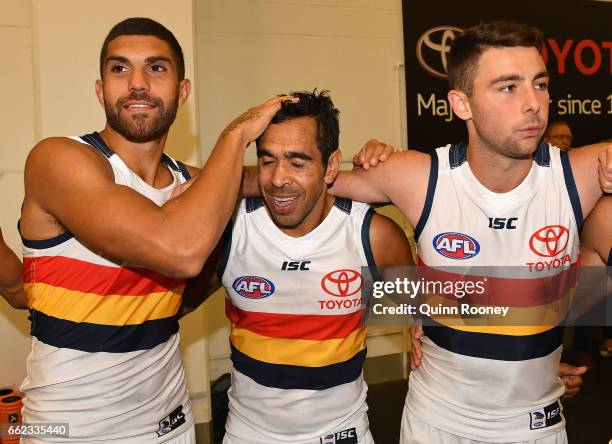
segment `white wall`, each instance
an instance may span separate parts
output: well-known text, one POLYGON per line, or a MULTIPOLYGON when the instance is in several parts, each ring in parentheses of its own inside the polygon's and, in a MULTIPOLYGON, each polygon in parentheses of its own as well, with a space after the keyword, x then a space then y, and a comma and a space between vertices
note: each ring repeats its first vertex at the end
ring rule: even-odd
MULTIPOLYGON (((341 111, 341 147, 347 161, 368 139, 375 137, 400 146, 402 141, 401 107, 404 99, 401 95, 399 65, 403 64, 403 38, 401 4, 398 0, 201 0, 196 3, 198 76, 200 110, 199 117, 201 147, 206 158, 219 133, 229 121, 250 106, 259 103, 276 94, 296 90, 329 89, 335 104, 341 111)), ((221 292, 206 303, 205 314, 209 335, 211 379, 230 369, 229 357, 228 323, 223 316, 223 296, 221 292)), ((397 349, 395 343, 388 345, 384 337, 376 340, 387 349, 397 349)), ((255 163, 254 149, 247 152, 247 163, 255 163)))
MULTIPOLYGON (((0 223, 5 241, 14 251, 20 251, 21 246, 16 227, 21 203, 23 198, 23 170, 26 153, 36 139, 35 96, 33 87, 32 10, 30 1, 14 0, 0 0, 0 59, 3 65, 0 84, 0 95, 2 102, 0 109, 0 196, 0 223)), ((26 311, 15 311, 4 299, 0 297, 0 351, 2 355, 0 367, 0 386, 19 386, 25 374, 25 364, 29 349, 29 324, 26 311)))
MULTIPOLYGON (((400 105, 397 66, 403 63, 403 47, 401 2, 397 0, 233 0, 201 0, 197 2, 198 40, 198 82, 200 86, 200 102, 204 104, 199 115, 203 151, 211 148, 224 125, 250 105, 256 104, 278 93, 319 87, 331 90, 334 101, 341 112, 341 145, 347 158, 368 139, 375 136, 397 144, 401 142, 400 105)), ((254 162, 254 152, 250 149, 247 160, 254 162)))

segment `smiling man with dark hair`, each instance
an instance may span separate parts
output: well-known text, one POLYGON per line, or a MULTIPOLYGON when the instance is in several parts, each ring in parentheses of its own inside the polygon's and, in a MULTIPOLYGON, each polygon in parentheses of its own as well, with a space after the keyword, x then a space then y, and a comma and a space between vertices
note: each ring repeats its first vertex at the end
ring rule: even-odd
MULTIPOLYGON (((24 249, 24 277, 32 323, 32 351, 28 358, 28 374, 24 383, 23 419, 27 423, 69 423, 69 436, 56 439, 60 442, 195 443, 194 425, 181 357, 178 319, 186 280, 197 276, 216 245, 232 211, 239 188, 245 148, 261 134, 284 100, 297 100, 278 96, 238 117, 221 134, 203 170, 184 165, 163 152, 177 109, 187 101, 192 84, 185 78, 182 51, 171 32, 151 19, 131 18, 116 25, 107 36, 101 54, 101 78, 96 83, 96 94, 108 120, 103 130, 78 137, 58 137, 41 140, 30 153, 25 168, 25 193, 20 226, 24 249), (191 186, 179 199, 170 200, 173 191, 192 177, 191 186)), ((24 443, 44 442, 37 437, 21 438, 24 443)))
POLYGON ((366 398, 367 388, 362 372, 366 351, 365 302, 361 298, 362 267, 381 267, 412 264, 409 244, 400 228, 389 219, 374 212, 367 204, 329 196, 326 191, 337 175, 340 163, 338 112, 326 91, 290 93, 300 102, 283 104, 257 142, 257 182, 263 198, 249 198, 241 201, 224 244, 218 279, 205 291, 195 292, 195 305, 201 303, 202 297, 222 284, 226 290, 226 313, 231 322, 231 358, 234 366, 224 444, 318 444, 322 443, 373 444, 368 424, 366 398))

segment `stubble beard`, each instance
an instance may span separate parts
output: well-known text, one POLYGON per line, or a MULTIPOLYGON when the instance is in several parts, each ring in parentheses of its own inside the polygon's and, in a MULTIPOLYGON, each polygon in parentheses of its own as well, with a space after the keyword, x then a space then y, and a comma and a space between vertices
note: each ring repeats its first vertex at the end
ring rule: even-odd
POLYGON ((500 154, 505 157, 513 159, 526 159, 531 157, 538 147, 541 137, 522 140, 518 140, 517 131, 521 128, 530 124, 541 124, 537 119, 527 123, 523 122, 510 129, 510 134, 505 137, 494 132, 490 134, 484 132, 476 125, 475 130, 484 145, 491 151, 500 154))
POLYGON ((145 143, 150 141, 157 140, 164 136, 168 132, 170 127, 175 120, 178 107, 178 90, 177 93, 167 107, 161 99, 152 97, 147 93, 132 92, 128 97, 118 99, 113 105, 104 100, 104 105, 107 121, 110 127, 129 141, 136 143, 145 143), (129 100, 146 101, 155 104, 157 113, 135 113, 128 116, 122 116, 122 111, 124 111, 124 104, 129 100))

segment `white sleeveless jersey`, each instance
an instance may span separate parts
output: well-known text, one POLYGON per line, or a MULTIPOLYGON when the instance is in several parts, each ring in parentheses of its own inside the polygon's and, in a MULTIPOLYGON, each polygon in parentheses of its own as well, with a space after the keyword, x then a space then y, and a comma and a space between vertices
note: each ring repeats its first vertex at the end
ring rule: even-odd
POLYGON ((261 199, 246 199, 241 202, 231 235, 227 236, 220 274, 227 293, 226 312, 231 322, 231 356, 234 366, 228 408, 249 427, 227 422, 228 432, 248 443, 247 427, 275 442, 302 442, 316 438, 366 411, 367 387, 362 376, 362 368, 366 353, 366 332, 361 301, 362 267, 374 264, 369 242, 369 228, 373 210, 364 204, 338 198, 323 222, 308 234, 297 238, 286 235, 273 223, 261 199))
POLYGON ((495 193, 484 187, 474 176, 467 161, 467 146, 463 144, 438 148, 432 155, 432 166, 424 211, 415 230, 420 273, 428 278, 443 281, 460 281, 465 273, 475 283, 480 281, 486 291, 484 295, 476 293, 462 297, 429 294, 429 305, 472 307, 509 306, 506 317, 492 315, 484 325, 464 312, 459 319, 443 315, 430 315, 434 326, 425 327, 422 365, 410 376, 410 388, 406 404, 409 413, 423 421, 447 432, 479 441, 498 442, 533 440, 552 434, 565 426, 558 400, 565 390, 557 375, 562 343, 562 328, 558 326, 565 314, 575 286, 582 213, 567 154, 542 142, 536 152, 530 172, 519 186, 507 193, 495 193))
MULTIPOLYGON (((23 418, 25 423, 69 423, 69 438, 57 441, 70 443, 119 441, 123 443, 165 442, 189 430, 193 422, 179 347, 178 316, 185 280, 166 277, 150 270, 117 264, 106 259, 84 246, 70 232, 51 239, 34 241, 23 239, 24 279, 30 311, 32 342, 32 350, 28 358, 28 374, 21 388, 26 395, 23 404, 23 418)), ((161 206, 170 196, 174 187, 190 178, 185 166, 164 155, 163 161, 173 176, 173 183, 164 189, 155 189, 144 182, 106 145, 97 132, 74 139, 104 153, 112 167, 116 183, 129 187, 161 206)), ((40 441, 32 438, 24 442, 35 443, 40 441)))

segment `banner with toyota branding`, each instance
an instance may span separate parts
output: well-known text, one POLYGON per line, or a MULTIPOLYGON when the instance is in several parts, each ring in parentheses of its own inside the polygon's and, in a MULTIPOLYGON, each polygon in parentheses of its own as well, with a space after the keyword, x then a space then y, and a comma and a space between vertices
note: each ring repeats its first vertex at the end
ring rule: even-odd
POLYGON ((409 148, 427 151, 439 146, 467 140, 467 133, 464 122, 454 115, 446 97, 448 90, 446 74, 446 61, 453 38, 464 29, 481 21, 505 19, 531 24, 543 31, 546 42, 542 52, 550 77, 550 121, 563 120, 569 122, 574 134, 574 147, 612 138, 612 27, 610 23, 612 16, 612 2, 585 0, 571 0, 560 2, 556 0, 541 0, 535 8, 533 2, 522 0, 513 1, 511 8, 503 7, 498 3, 482 0, 468 0, 457 2, 442 0, 430 0, 426 2, 403 0, 408 143, 409 148))

